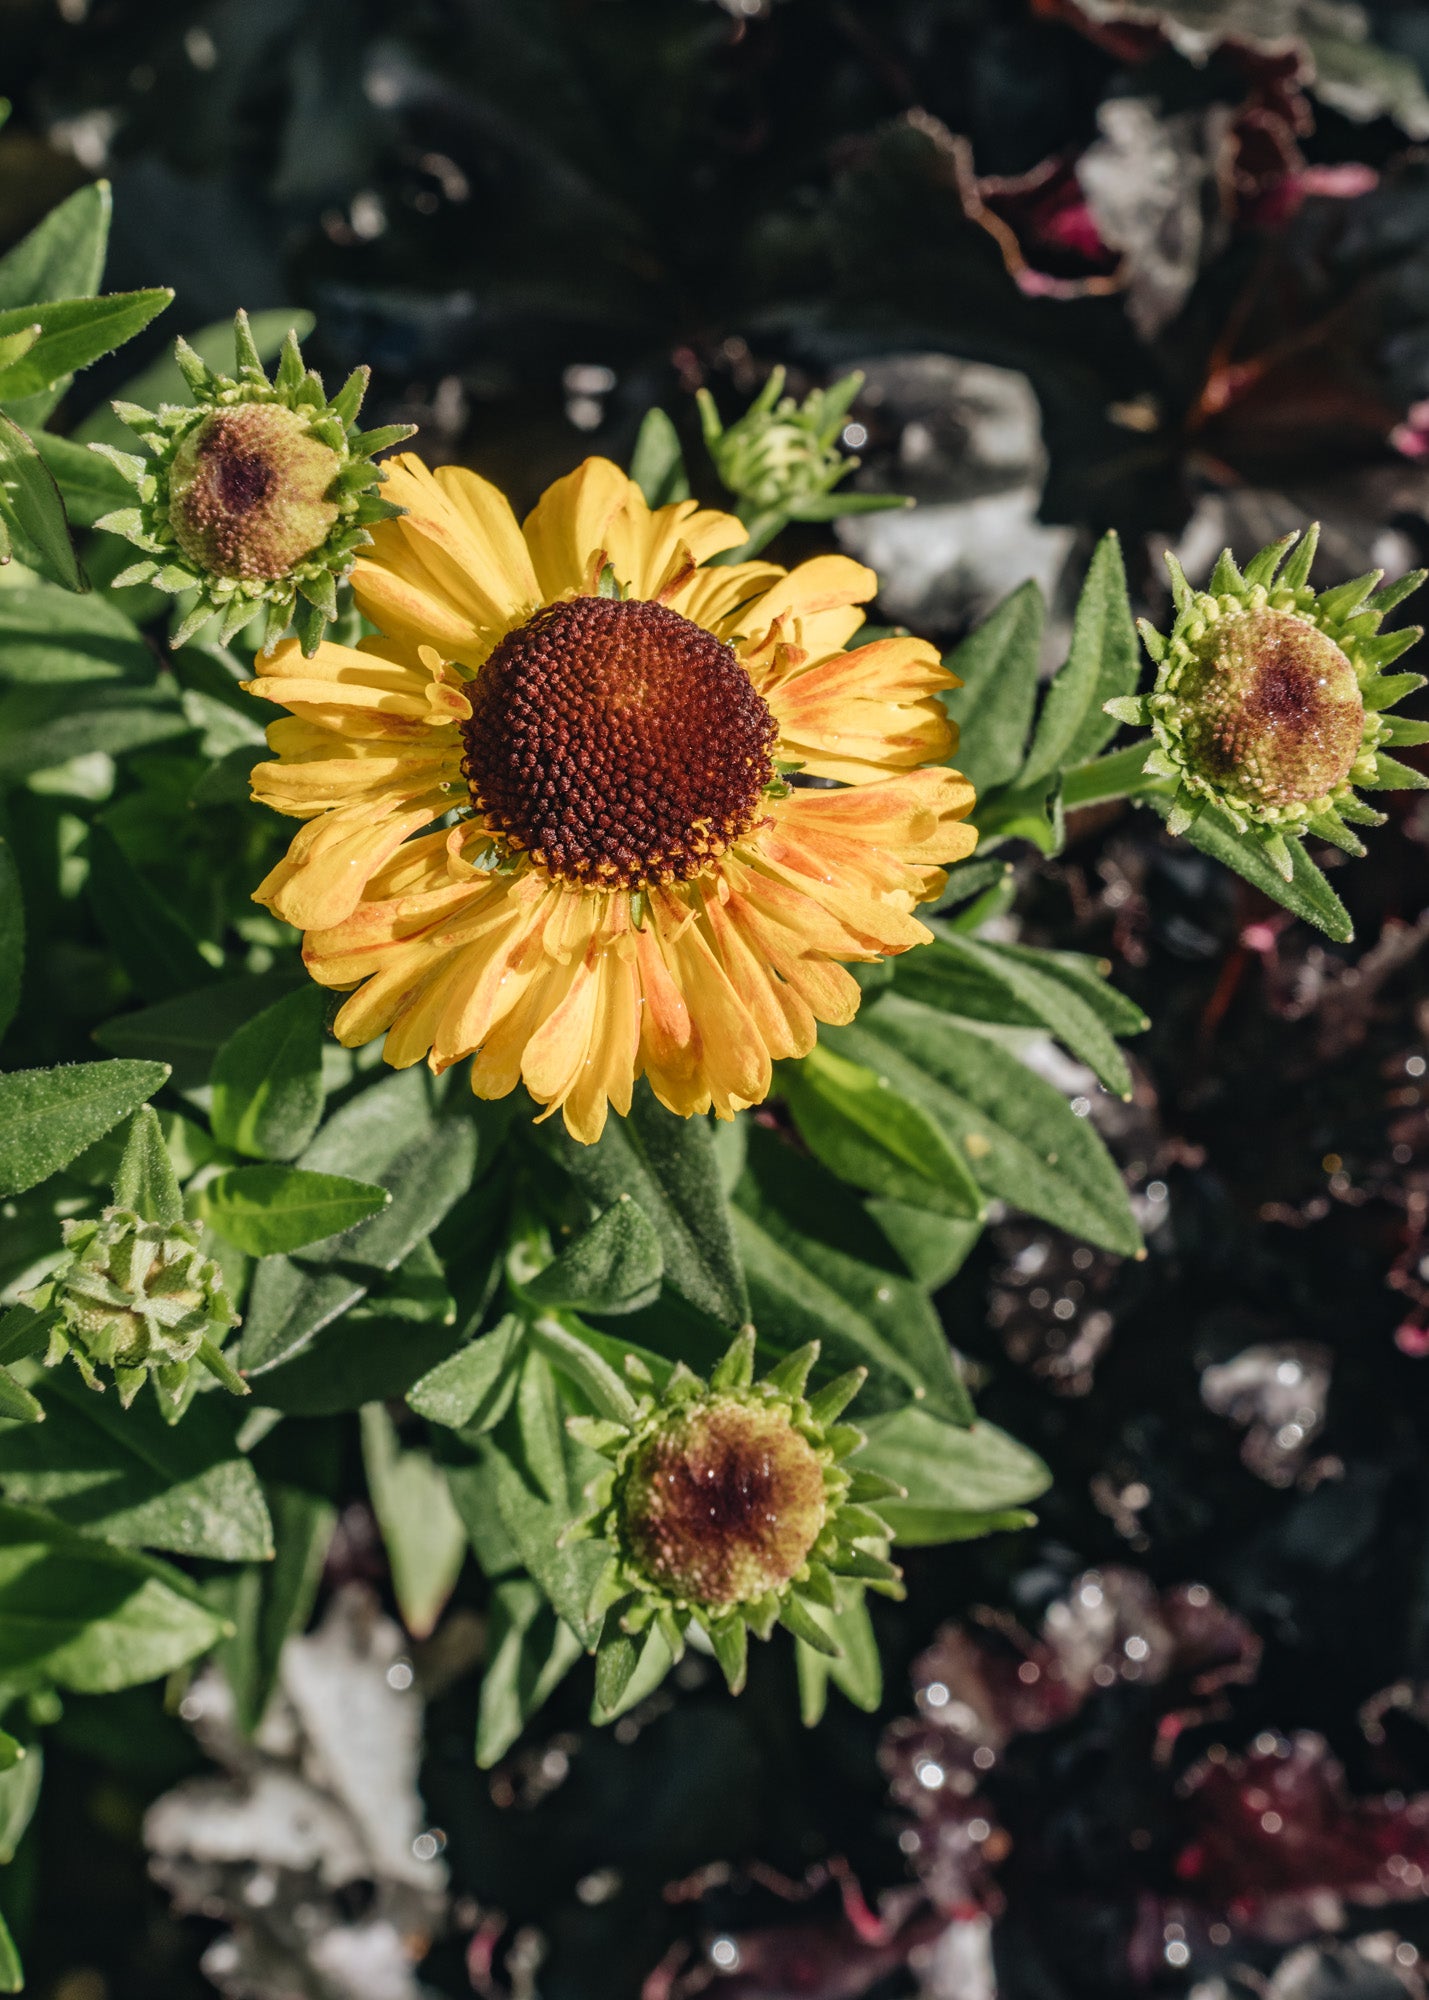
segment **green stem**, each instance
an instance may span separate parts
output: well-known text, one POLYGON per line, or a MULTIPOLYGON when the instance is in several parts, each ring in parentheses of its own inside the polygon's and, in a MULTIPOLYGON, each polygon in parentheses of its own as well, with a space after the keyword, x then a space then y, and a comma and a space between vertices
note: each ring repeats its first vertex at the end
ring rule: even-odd
POLYGON ((1065 774, 1061 801, 1067 811, 1115 799, 1141 796, 1164 788, 1166 781, 1142 770, 1152 741, 1143 738, 1124 748, 1074 767, 1065 774))

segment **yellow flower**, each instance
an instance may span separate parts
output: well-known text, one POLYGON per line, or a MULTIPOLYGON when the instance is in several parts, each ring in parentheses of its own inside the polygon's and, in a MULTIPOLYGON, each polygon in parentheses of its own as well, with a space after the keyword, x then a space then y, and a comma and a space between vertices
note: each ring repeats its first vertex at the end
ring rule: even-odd
POLYGON ((926 641, 894 636, 845 652, 877 579, 845 556, 820 556, 789 572, 769 563, 710 564, 746 538, 739 520, 686 501, 655 510, 612 462, 593 458, 549 489, 522 526, 496 488, 470 472, 400 456, 383 467, 402 518, 378 524, 352 575, 359 607, 381 633, 355 649, 324 642, 310 660, 283 644, 249 688, 292 712, 268 731, 278 761, 254 770, 255 797, 306 822, 256 898, 307 934, 303 956, 316 981, 353 992, 335 1027, 349 1046, 386 1031, 385 1058, 399 1068, 426 1058, 435 1071, 473 1055, 472 1088, 493 1099, 523 1084, 584 1143, 599 1138, 610 1104, 623 1114, 641 1074, 673 1113, 732 1115, 767 1096, 773 1060, 807 1054, 819 1022, 848 1023, 861 991, 843 965, 905 951, 931 935, 912 913, 974 845, 972 786, 942 763, 956 741, 936 692, 956 684, 926 641), (789 770, 833 785, 786 785, 789 770))

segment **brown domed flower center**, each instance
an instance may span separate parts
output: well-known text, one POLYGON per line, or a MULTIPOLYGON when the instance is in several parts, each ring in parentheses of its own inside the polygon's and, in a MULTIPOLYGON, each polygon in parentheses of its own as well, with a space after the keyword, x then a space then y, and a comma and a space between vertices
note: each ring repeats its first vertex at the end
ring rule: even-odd
POLYGON ((270 580, 283 575, 323 542, 339 516, 338 503, 327 496, 342 463, 337 453, 310 435, 301 415, 277 404, 247 403, 214 412, 185 436, 174 457, 169 479, 169 520, 183 552, 209 572, 223 577, 270 580))
POLYGON ((826 1507, 821 1461, 779 1405, 763 1408, 730 1399, 695 1405, 649 1437, 636 1454, 624 1478, 618 1502, 621 1523, 632 1558, 650 1581, 685 1601, 714 1607, 749 1601, 789 1581, 801 1568, 824 1524, 826 1507))
POLYGON ((1183 737, 1191 767, 1214 782, 1234 784, 1261 804, 1285 807, 1310 804, 1334 791, 1350 772, 1363 740, 1364 704, 1353 667, 1340 647, 1308 620, 1267 607, 1224 618, 1212 627, 1195 663, 1187 669, 1176 692, 1185 706, 1183 737))
POLYGON ((657 602, 581 597, 550 606, 498 645, 468 690, 472 713, 464 728, 464 768, 474 801, 494 830, 528 851, 552 876, 596 887, 632 887, 686 880, 698 873, 752 825, 771 774, 777 724, 733 651, 705 629, 657 602))

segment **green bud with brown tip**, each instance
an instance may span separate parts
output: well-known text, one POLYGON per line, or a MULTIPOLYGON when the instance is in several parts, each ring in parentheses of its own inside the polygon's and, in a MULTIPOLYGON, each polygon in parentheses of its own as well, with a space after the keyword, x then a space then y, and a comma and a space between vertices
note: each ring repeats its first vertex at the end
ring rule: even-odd
POLYGON ((273 580, 285 574, 322 544, 338 518, 339 505, 331 490, 343 463, 340 454, 310 434, 300 415, 279 405, 250 403, 212 413, 184 436, 169 470, 169 518, 181 550, 199 567, 218 577, 273 580))
POLYGON ((365 367, 355 370, 337 396, 329 399, 319 376, 304 366, 296 338, 290 331, 271 381, 262 363, 246 314, 235 319, 235 373, 219 373, 181 339, 174 356, 195 400, 152 411, 126 403, 114 407, 147 448, 145 457, 95 445, 136 489, 136 504, 103 517, 97 526, 130 539, 145 554, 114 580, 117 587, 141 582, 193 600, 171 637, 177 647, 217 618, 221 643, 263 614, 263 645, 269 650, 291 623, 310 656, 339 610, 337 590, 370 537, 370 524, 401 512, 378 492, 383 476, 374 455, 413 433, 409 424, 362 433, 355 424, 369 378, 365 367))
POLYGON ((822 1464, 813 1446, 794 1424, 787 1406, 753 1404, 720 1396, 691 1406, 644 1439, 624 1473, 616 1501, 623 1537, 644 1574, 677 1598, 714 1607, 751 1601, 786 1584, 801 1570, 828 1516, 822 1464))
POLYGON ((1293 613, 1265 606, 1220 618, 1194 647, 1177 689, 1183 745, 1188 765, 1211 785, 1223 786, 1269 810, 1319 806, 1348 778, 1361 749, 1366 710, 1352 664, 1337 644, 1311 622, 1293 613))
POLYGON ((1416 626, 1381 632, 1382 619, 1425 579, 1421 571, 1380 589, 1381 571, 1317 592, 1308 581, 1318 536, 1314 528, 1266 546, 1241 570, 1226 550, 1205 590, 1194 590, 1168 554, 1177 617, 1167 636, 1141 621, 1142 638, 1158 670, 1154 689, 1145 696, 1116 698, 1104 705, 1120 721, 1148 724, 1153 732, 1144 769, 1151 778, 1175 783, 1166 818, 1172 833, 1183 832, 1208 808, 1256 839, 1286 881, 1295 873, 1290 840, 1310 833, 1356 855, 1364 851, 1350 823, 1375 824, 1383 817, 1361 802, 1355 789, 1422 788, 1429 780, 1388 754, 1388 746, 1429 740, 1429 726, 1390 715, 1394 703, 1423 683, 1419 675, 1383 672, 1421 636, 1416 626))
POLYGON ((830 1614, 860 1610, 866 1589, 901 1595, 901 1575, 888 1558, 893 1532, 867 1502, 868 1480, 858 1484, 845 1462, 866 1442, 861 1431, 838 1420, 865 1380, 863 1368, 851 1370, 815 1390, 808 1383, 820 1353, 816 1342, 786 1357, 761 1379, 754 1379, 755 1330, 744 1328, 706 1382, 678 1364, 657 1396, 647 1371, 639 1375, 649 1389, 599 1418, 570 1418, 571 1435, 606 1458, 607 1469, 586 1487, 587 1512, 566 1534, 603 1540, 612 1552, 592 1596, 592 1613, 605 1621, 597 1650, 597 1698, 601 1714, 615 1713, 642 1643, 657 1638, 678 1659, 691 1626, 703 1633, 736 1693, 744 1683, 748 1635, 766 1638, 781 1624, 808 1650, 837 1658, 841 1650, 826 1621, 830 1614))

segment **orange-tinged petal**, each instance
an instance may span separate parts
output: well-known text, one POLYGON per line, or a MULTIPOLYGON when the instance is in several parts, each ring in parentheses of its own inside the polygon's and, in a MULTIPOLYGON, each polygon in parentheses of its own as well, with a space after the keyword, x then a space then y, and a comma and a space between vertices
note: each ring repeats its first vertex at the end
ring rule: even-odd
POLYGON ((301 929, 327 929, 355 911, 372 876, 407 838, 445 811, 449 803, 444 789, 438 789, 393 812, 368 804, 338 809, 306 822, 296 833, 287 854, 256 889, 253 899, 266 905, 279 917, 301 929))
MULTIPOLYGON (((770 1056, 754 1021, 696 924, 688 922, 689 910, 683 899, 664 890, 650 896, 651 920, 661 926, 667 960, 685 998, 699 1054, 701 1097, 722 1118, 732 1118, 737 1111, 765 1099, 771 1083, 770 1056)), ((664 1102, 665 1074, 658 1069, 646 1068, 653 1088, 664 1102)), ((676 1092, 680 1091, 681 1077, 668 1079, 676 1092)))

